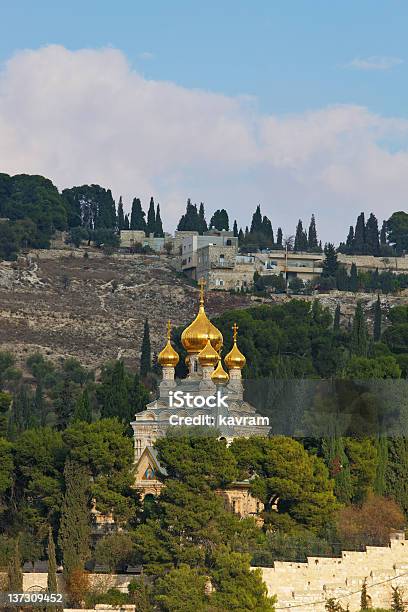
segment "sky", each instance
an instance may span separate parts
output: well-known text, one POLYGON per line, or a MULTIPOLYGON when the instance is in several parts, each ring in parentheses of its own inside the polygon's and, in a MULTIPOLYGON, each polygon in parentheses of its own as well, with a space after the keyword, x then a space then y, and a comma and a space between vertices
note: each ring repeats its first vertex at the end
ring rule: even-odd
POLYGON ((393 211, 406 209, 408 185, 408 44, 407 40, 408 6, 405 0, 254 0, 182 1, 86 0, 57 3, 53 0, 10 0, 3 2, 0 29, 0 171, 11 173, 34 173, 49 176, 60 189, 92 182, 111 189, 116 200, 121 194, 128 210, 134 196, 141 197, 146 208, 151 194, 160 203, 165 229, 173 230, 189 196, 194 203, 204 201, 208 217, 215 209, 224 207, 245 227, 257 204, 286 235, 293 234, 299 217, 307 225, 314 212, 322 240, 342 241, 361 210, 387 219, 393 211))

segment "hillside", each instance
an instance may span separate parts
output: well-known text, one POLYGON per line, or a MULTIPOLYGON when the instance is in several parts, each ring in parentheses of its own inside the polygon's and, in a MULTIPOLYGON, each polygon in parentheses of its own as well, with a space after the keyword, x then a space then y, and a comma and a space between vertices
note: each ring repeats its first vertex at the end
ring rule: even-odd
MULTIPOLYGON (((0 342, 2 350, 12 350, 21 364, 31 352, 40 351, 52 359, 74 355, 88 366, 97 367, 109 359, 120 357, 133 366, 138 359, 144 319, 149 318, 153 350, 159 351, 163 345, 166 321, 170 318, 175 326, 190 322, 197 310, 198 291, 172 269, 170 258, 141 255, 117 255, 108 257, 96 250, 90 250, 88 259, 84 257, 84 250, 63 250, 53 249, 32 252, 16 262, 0 262, 0 342)), ((357 299, 363 299, 369 320, 371 313, 371 306, 375 298, 372 294, 337 293, 320 296, 322 303, 334 311, 337 301, 341 301, 342 321, 346 326, 351 319, 357 299)), ((220 314, 227 308, 247 307, 254 304, 254 297, 212 291, 207 295, 207 311, 211 317, 220 314)), ((390 297, 382 299, 385 310, 394 304, 406 303, 407 297, 390 297)), ((266 301, 283 302, 292 298, 284 295, 275 295, 266 301)), ((315 299, 307 295, 308 300, 315 299)))
MULTIPOLYGON (((197 310, 198 290, 187 283, 174 272, 168 259, 141 255, 105 257, 98 251, 89 251, 89 258, 84 258, 84 251, 43 250, 33 252, 17 261, 0 263, 0 345, 2 350, 12 350, 17 356, 19 362, 24 361, 28 354, 39 350, 53 360, 63 356, 75 356, 85 365, 96 367, 110 359, 120 357, 134 365, 139 353, 144 320, 147 316, 150 322, 152 349, 158 351, 163 347, 167 319, 171 319, 175 326, 190 322, 197 310)), ((208 295, 207 310, 212 317, 227 308, 244 306, 250 304, 249 298, 216 292, 208 295)))

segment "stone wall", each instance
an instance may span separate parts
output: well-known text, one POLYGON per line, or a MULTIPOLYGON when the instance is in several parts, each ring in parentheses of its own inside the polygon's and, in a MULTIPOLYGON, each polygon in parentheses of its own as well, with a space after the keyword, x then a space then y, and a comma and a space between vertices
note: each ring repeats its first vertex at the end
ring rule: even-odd
MULTIPOLYGON (((91 587, 105 591, 110 588, 116 588, 126 593, 129 582, 136 576, 125 574, 94 574, 89 574, 89 579, 91 587)), ((36 592, 47 589, 47 572, 25 572, 23 575, 23 592, 36 592)), ((60 592, 64 592, 64 582, 61 574, 57 574, 58 585, 60 592)), ((0 577, 6 577, 6 574, 0 574, 0 577)))
POLYGON ((276 594, 278 601, 275 609, 299 608, 304 612, 324 612, 326 599, 335 598, 345 609, 348 605, 351 612, 359 611, 362 583, 366 580, 368 594, 371 598, 372 607, 390 608, 392 587, 399 586, 407 599, 408 593, 408 540, 392 540, 389 547, 375 547, 367 546, 365 552, 343 551, 340 558, 309 557, 306 563, 286 562, 275 562, 274 568, 260 568, 270 596, 276 594))

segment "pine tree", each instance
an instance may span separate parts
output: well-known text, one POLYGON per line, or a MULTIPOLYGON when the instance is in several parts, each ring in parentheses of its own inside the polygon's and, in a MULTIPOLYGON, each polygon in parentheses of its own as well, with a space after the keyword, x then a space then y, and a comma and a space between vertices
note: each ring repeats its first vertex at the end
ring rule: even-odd
MULTIPOLYGON (((53 532, 51 526, 49 526, 47 551, 48 565, 47 585, 47 589, 48 593, 58 593, 57 572, 57 565, 56 560, 55 545, 53 536, 53 532)), ((47 606, 47 610, 50 612, 56 612, 57 608, 56 606, 47 606)))
POLYGON ((354 234, 353 249, 353 254, 362 255, 366 254, 367 249, 366 240, 366 235, 365 220, 364 211, 358 216, 357 220, 354 234))
POLYGON ((151 197, 147 216, 147 223, 146 234, 148 237, 151 233, 154 234, 156 230, 156 217, 154 201, 153 197, 151 197))
POLYGON ((277 248, 279 249, 283 249, 283 233, 281 227, 278 227, 277 233, 276 244, 277 248))
POLYGON ((333 322, 333 330, 334 332, 338 332, 340 329, 340 316, 341 314, 340 303, 338 302, 335 310, 333 322))
POLYGON ((325 258, 322 265, 322 277, 331 277, 335 278, 338 268, 337 254, 334 245, 331 243, 326 243, 324 250, 325 258))
POLYGON ((92 411, 89 396, 88 390, 85 386, 85 388, 80 396, 77 400, 73 417, 73 422, 80 421, 84 421, 88 423, 92 423, 92 411))
POLYGON ((13 555, 8 565, 8 588, 9 592, 15 592, 19 593, 23 592, 23 580, 22 563, 20 549, 20 545, 19 536, 15 539, 14 546, 13 555))
POLYGON ((311 251, 317 251, 318 249, 318 241, 316 228, 315 217, 313 213, 312 215, 308 232, 308 249, 311 251))
POLYGON ((362 585, 360 603, 360 607, 361 611, 369 609, 370 605, 369 604, 369 600, 367 590, 367 583, 366 578, 365 578, 362 585))
POLYGON ((387 225, 385 219, 382 224, 381 230, 380 233, 380 242, 381 246, 385 246, 387 243, 387 225))
POLYGON ((234 237, 238 237, 239 234, 238 231, 237 221, 235 220, 234 219, 233 229, 233 233, 234 237))
POLYGON ((156 237, 164 237, 162 222, 160 214, 160 206, 158 203, 157 206, 155 220, 155 228, 154 233, 156 237))
POLYGON ((144 325, 143 339, 142 340, 140 362, 140 375, 143 379, 151 370, 151 353, 150 332, 148 319, 146 318, 144 325))
POLYGON ((132 205, 131 215, 130 220, 130 230, 137 230, 146 232, 147 229, 145 217, 145 213, 142 208, 140 198, 134 198, 132 205))
POLYGON ((378 294, 377 300, 374 306, 374 315, 373 334, 373 338, 375 342, 379 342, 381 338, 382 315, 380 296, 378 294))
POLYGON ((365 316, 361 300, 357 304, 354 315, 351 333, 351 341, 350 348, 353 355, 365 357, 368 355, 369 341, 365 316))
POLYGON ((204 204, 202 201, 200 204, 198 215, 199 226, 198 229, 200 235, 204 234, 204 232, 208 231, 207 223, 205 217, 205 213, 204 204))
POLYGON ((296 230, 294 248, 295 251, 307 251, 308 246, 307 241, 307 237, 306 233, 303 229, 303 225, 301 220, 299 219, 296 230))
POLYGON ((118 220, 118 229, 120 230, 124 230, 125 228, 125 220, 123 206, 122 196, 120 196, 118 206, 118 210, 117 214, 118 220))
POLYGON ((109 418, 116 417, 121 421, 127 423, 132 416, 132 410, 129 404, 129 378, 125 370, 123 360, 118 360, 103 367, 101 377, 101 383, 97 389, 97 394, 98 400, 101 406, 101 414, 102 418, 109 418))
POLYGON ((349 283, 349 290, 353 292, 357 292, 359 288, 359 281, 357 267, 355 263, 353 262, 351 266, 350 272, 349 283))
POLYGON ((82 570, 85 562, 90 555, 90 539, 91 533, 89 503, 89 491, 90 481, 89 474, 83 466, 67 459, 64 471, 65 485, 65 493, 62 508, 59 536, 59 542, 63 559, 64 577, 68 579, 74 570, 82 570))
POLYGON ((369 218, 367 221, 365 231, 366 249, 366 253, 374 256, 378 256, 380 252, 380 247, 379 236, 378 223, 377 219, 373 213, 371 213, 369 218))

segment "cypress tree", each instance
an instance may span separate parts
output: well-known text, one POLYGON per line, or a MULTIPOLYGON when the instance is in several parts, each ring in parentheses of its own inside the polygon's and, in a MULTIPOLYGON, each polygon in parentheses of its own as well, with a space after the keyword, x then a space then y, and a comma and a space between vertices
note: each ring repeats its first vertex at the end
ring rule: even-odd
POLYGON ((334 245, 331 243, 326 243, 324 250, 325 258, 322 264, 322 277, 331 277, 335 278, 338 268, 337 254, 334 245))
POLYGON ((7 573, 8 577, 8 588, 9 592, 15 592, 19 593, 23 592, 23 581, 22 562, 21 557, 19 535, 15 540, 14 544, 13 555, 8 565, 8 569, 7 573))
POLYGON ((313 213, 312 215, 308 232, 308 248, 310 251, 314 251, 318 250, 318 241, 316 228, 315 217, 313 213))
POLYGON ((308 246, 307 241, 307 237, 306 233, 303 229, 303 225, 301 220, 299 219, 296 230, 294 248, 295 251, 306 251, 308 246))
POLYGON ((376 302, 374 306, 374 315, 373 334, 373 338, 375 342, 380 341, 381 337, 382 315, 380 296, 378 294, 376 302))
POLYGON ((210 228, 214 228, 220 231, 224 230, 229 231, 229 219, 227 211, 224 209, 217 209, 214 213, 210 221, 210 228))
POLYGON ((368 220, 367 220, 365 232, 366 247, 366 251, 368 255, 378 256, 380 252, 379 232, 378 227, 378 223, 377 219, 373 213, 371 213, 368 220))
POLYGON ((406 477, 408 470, 408 438, 401 435, 391 437, 388 441, 387 456, 387 461, 385 473, 385 494, 393 498, 401 507, 406 515, 408 511, 408 481, 406 477))
POLYGON ((244 233, 242 229, 241 227, 238 233, 238 242, 240 246, 243 244, 245 237, 244 238, 244 233))
POLYGON ((156 230, 156 217, 154 201, 153 197, 151 197, 147 216, 147 222, 146 235, 149 236, 151 232, 152 233, 154 234, 156 230))
POLYGON ((68 578, 74 570, 82 570, 85 562, 90 555, 90 540, 91 532, 89 502, 89 491, 90 481, 89 474, 83 466, 68 459, 65 465, 64 473, 65 483, 65 493, 62 508, 59 536, 59 543, 63 558, 64 578, 68 578))
POLYGON ((383 246, 387 244, 387 225, 385 219, 382 224, 381 230, 380 233, 380 242, 381 246, 383 246))
POLYGON ((192 204, 190 198, 187 201, 186 210, 185 214, 181 218, 178 223, 177 230, 182 231, 200 231, 200 220, 199 215, 197 210, 197 206, 192 204))
POLYGON ((38 382, 36 388, 33 401, 33 408, 35 415, 35 419, 42 427, 46 426, 48 411, 44 396, 41 382, 38 382))
POLYGON ((279 249, 283 249, 283 233, 281 227, 278 227, 277 233, 276 244, 277 248, 279 249))
POLYGON ((101 414, 102 418, 109 418, 116 417, 123 422, 128 423, 133 414, 129 405, 129 400, 128 377, 125 370, 124 365, 122 360, 118 360, 113 363, 109 364, 102 369, 101 384, 97 390, 98 399, 101 406, 101 414))
POLYGON ((164 235, 161 217, 160 214, 160 206, 161 205, 157 204, 155 220, 155 229, 154 233, 156 237, 163 237, 164 235))
POLYGON ((147 229, 145 217, 145 213, 142 208, 140 199, 135 197, 132 203, 132 207, 130 221, 130 230, 137 230, 146 232, 147 229))
POLYGON ((360 603, 360 611, 369 609, 370 605, 369 604, 369 600, 367 590, 367 585, 366 578, 365 578, 362 585, 360 603))
POLYGON ((323 440, 322 447, 325 460, 329 468, 331 477, 335 480, 335 496, 343 503, 349 503, 352 496, 352 485, 349 461, 345 452, 343 438, 337 436, 333 436, 323 440))
POLYGON ((140 362, 140 375, 143 379, 151 370, 151 353, 150 332, 148 319, 146 318, 144 325, 143 339, 142 340, 140 362))
POLYGON ((125 229, 125 220, 123 206, 122 196, 120 196, 118 206, 118 211, 117 215, 118 219, 118 229, 121 230, 125 229))
POLYGON ((352 254, 354 242, 354 230, 353 226, 350 226, 348 235, 346 241, 347 252, 352 254))
POLYGON ((349 285, 349 277, 346 270, 345 266, 341 265, 338 268, 336 275, 336 285, 338 290, 341 291, 345 291, 348 289, 349 285))
POLYGON ((76 403, 73 419, 74 422, 79 421, 84 421, 88 423, 92 423, 92 413, 89 396, 88 390, 86 386, 82 393, 78 399, 76 403))
POLYGON ((271 248, 274 244, 274 235, 272 226, 271 222, 267 216, 264 216, 262 222, 262 232, 266 246, 271 248))
POLYGON ((233 229, 233 233, 234 237, 238 237, 239 234, 238 231, 237 221, 235 220, 234 219, 233 229))
POLYGON ((359 282, 357 268, 355 263, 353 262, 351 266, 350 272, 349 283, 349 290, 353 292, 357 292, 359 287, 359 282))
POLYGON ((124 228, 125 230, 129 230, 130 228, 129 215, 126 215, 124 219, 124 228))
POLYGON ((366 236, 365 219, 364 212, 361 212, 357 219, 354 235, 353 248, 353 254, 361 255, 366 254, 367 247, 366 244, 366 236))
POLYGON ((207 224, 205 217, 205 213, 204 204, 205 203, 201 202, 199 207, 198 218, 199 226, 198 230, 200 235, 204 234, 208 229, 207 224))
POLYGON ((374 488, 375 494, 382 496, 386 494, 386 477, 388 461, 388 440, 386 436, 382 435, 379 438, 377 442, 377 454, 378 458, 377 460, 376 475, 375 479, 374 488))
MULTIPOLYGON (((47 588, 48 593, 58 593, 57 572, 57 567, 55 549, 55 545, 51 526, 49 526, 47 551, 48 565, 47 588)), ((57 608, 56 606, 48 606, 47 609, 51 612, 56 612, 57 608)))
POLYGON ((260 205, 258 205, 254 214, 253 215, 251 225, 251 230, 250 228, 251 233, 260 232, 262 231, 262 217, 260 207, 260 205))
POLYGON ((366 357, 368 353, 369 341, 365 316, 361 300, 357 304, 354 315, 351 333, 351 341, 350 348, 353 355, 366 357))
POLYGON ((341 314, 340 303, 338 302, 335 310, 333 322, 333 330, 334 332, 338 332, 340 329, 340 316, 341 314))
POLYGON ((147 390, 141 382, 138 374, 135 373, 130 391, 130 403, 132 410, 133 415, 144 410, 149 400, 149 394, 147 390))

